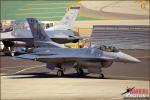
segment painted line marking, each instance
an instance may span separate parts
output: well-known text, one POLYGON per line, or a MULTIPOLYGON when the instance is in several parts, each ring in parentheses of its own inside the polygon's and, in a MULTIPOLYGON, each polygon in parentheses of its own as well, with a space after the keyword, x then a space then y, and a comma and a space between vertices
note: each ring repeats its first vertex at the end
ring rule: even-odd
POLYGON ((121 100, 124 98, 122 97, 114 97, 116 98, 112 98, 112 100, 119 100, 117 99, 121 100))
POLYGON ((145 79, 145 77, 134 77, 130 76, 132 77, 128 76, 124 76, 120 75, 119 76, 111 75, 106 75, 108 77, 110 77, 114 78, 112 77, 117 78, 131 78, 140 79, 138 78, 143 79, 145 79))
MULTIPOLYGON (((16 68, 27 67, 28 66, 29 67, 40 66, 38 65, 26 65, 26 66, 24 65, 21 66, 20 64, 19 66, 11 67, 1 67, 1 69, 5 69, 9 68, 7 69, 11 68, 9 69, 16 68)), ((43 66, 43 65, 42 64, 42 66, 43 66)))
POLYGON ((45 67, 45 64, 44 66, 40 66, 36 67, 38 66, 34 67, 26 68, 16 72, 11 74, 12 75, 14 75, 27 70, 36 68, 45 67))
POLYGON ((5 69, 9 68, 10 69, 15 68, 19 68, 23 66, 16 66, 14 67, 1 67, 0 69, 5 69))
POLYGON ((27 4, 28 6, 32 6, 39 5, 37 6, 42 5, 46 5, 55 4, 53 5, 57 4, 55 5, 60 4, 58 5, 63 4, 65 5, 66 4, 67 5, 71 3, 45 3, 43 4, 27 4))
MULTIPOLYGON (((59 16, 49 17, 39 17, 41 16, 37 17, 39 16, 35 17, 34 18, 47 19, 60 18, 64 17, 63 16, 59 16)), ((32 17, 30 16, 25 16, 28 17, 32 17)))
POLYGON ((60 9, 65 8, 67 7, 57 7, 53 8, 33 8, 21 9, 17 9, 22 11, 23 9, 23 11, 30 10, 47 10, 54 9, 52 10, 56 9, 60 9))
MULTIPOLYGON (((41 66, 38 65, 30 65, 30 67, 22 69, 20 71, 17 71, 17 69, 15 70, 13 69, 12 68, 22 68, 27 66, 16 66, 16 67, 3 67, 3 68, 1 68, 1 70, 5 70, 5 71, 17 71, 17 72, 15 72, 16 73, 22 72, 26 70, 33 69, 33 68, 45 67, 45 65, 41 65, 41 66), (6 69, 9 68, 9 69, 6 69), (31 67, 31 66, 33 66, 31 67), (38 66, 38 67, 37 67, 38 66), (10 69, 11 68, 11 69, 10 69)), ((13 74, 5 74, 5 75, 13 75, 14 73, 13 74)), ((2 76, 2 75, 1 75, 2 76)))
POLYGON ((2 70, 7 71, 16 71, 18 70, 10 69, 1 69, 2 72, 2 70))
MULTIPOLYGON (((35 17, 34 18, 47 19, 60 18, 64 17, 63 16, 59 16, 49 17, 39 17, 41 16, 37 17, 39 16, 35 17)), ((30 15, 29 17, 31 17, 30 15)), ((27 17, 27 16, 26 15, 26 17, 27 17)))
MULTIPOLYGON (((24 71, 36 68, 45 67, 47 66, 43 65, 41 66, 37 66, 25 68, 14 73, 10 74, 4 74, 7 75, 14 75, 24 71)), ((13 71, 17 71, 15 70, 10 70, 6 69, 4 70, 13 71)))
POLYGON ((64 14, 66 12, 50 12, 48 13, 28 13, 16 14, 17 16, 28 15, 35 15, 48 14, 52 14, 55 13, 53 14, 57 13, 55 14, 60 13, 64 14))

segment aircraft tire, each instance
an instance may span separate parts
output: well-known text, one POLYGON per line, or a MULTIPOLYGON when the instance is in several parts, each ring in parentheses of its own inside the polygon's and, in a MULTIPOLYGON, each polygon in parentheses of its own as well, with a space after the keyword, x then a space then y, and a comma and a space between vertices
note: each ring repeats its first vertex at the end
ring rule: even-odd
POLYGON ((10 54, 12 57, 15 56, 15 52, 10 52, 10 54))
POLYGON ((84 72, 82 68, 77 68, 76 71, 77 69, 77 73, 79 76, 83 76, 84 74, 84 72))
POLYGON ((58 69, 57 74, 58 77, 62 77, 64 74, 65 73, 61 70, 59 70, 58 69))
POLYGON ((101 79, 104 79, 104 74, 103 73, 99 75, 100 80, 101 79))

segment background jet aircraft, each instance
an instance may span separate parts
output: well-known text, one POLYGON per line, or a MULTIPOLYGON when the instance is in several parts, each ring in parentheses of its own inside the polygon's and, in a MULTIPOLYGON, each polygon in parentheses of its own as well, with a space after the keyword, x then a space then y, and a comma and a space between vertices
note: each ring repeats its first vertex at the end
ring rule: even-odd
MULTIPOLYGON (((80 38, 77 32, 74 32, 71 30, 73 26, 73 24, 75 21, 75 20, 77 17, 80 7, 71 7, 70 9, 64 16, 59 23, 59 24, 53 27, 52 27, 45 29, 45 31, 48 35, 48 37, 52 39, 54 41, 58 43, 64 44, 65 43, 73 42, 74 43, 78 42, 80 38)), ((1 40, 3 43, 5 47, 6 48, 16 46, 22 46, 29 47, 33 47, 33 37, 30 29, 28 26, 28 29, 15 29, 11 32, 9 32, 1 33, 1 40)))
POLYGON ((96 69, 96 70, 100 75, 101 78, 104 78, 101 68, 106 68, 110 66, 111 66, 114 61, 134 63, 136 63, 140 62, 139 60, 118 50, 114 48, 113 47, 111 51, 104 51, 104 48, 81 48, 77 49, 65 48, 60 48, 62 47, 58 44, 49 39, 46 33, 42 28, 36 19, 32 18, 29 18, 27 19, 33 35, 34 39, 34 44, 35 44, 37 48, 34 49, 32 53, 28 54, 24 54, 16 57, 21 58, 33 60, 35 60, 46 63, 48 68, 53 70, 56 66, 58 69, 57 75, 59 76, 59 77, 63 75, 66 68, 71 66, 75 68, 76 68, 77 72, 80 75, 84 75, 83 68, 87 68, 89 72, 96 72, 90 69, 96 69))

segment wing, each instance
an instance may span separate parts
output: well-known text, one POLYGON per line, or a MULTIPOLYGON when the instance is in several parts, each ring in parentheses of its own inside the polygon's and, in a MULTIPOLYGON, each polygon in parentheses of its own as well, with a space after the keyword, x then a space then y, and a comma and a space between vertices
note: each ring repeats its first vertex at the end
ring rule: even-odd
POLYGON ((50 55, 46 54, 45 55, 43 54, 38 55, 33 53, 34 54, 30 53, 32 54, 25 54, 17 56, 15 57, 20 58, 32 60, 44 60, 45 59, 50 62, 51 61, 62 61, 60 60, 70 61, 85 60, 100 60, 98 61, 106 60, 104 61, 108 60, 112 60, 111 61, 115 59, 103 57, 98 57, 86 55, 76 54, 67 55, 65 54, 48 54, 50 55))

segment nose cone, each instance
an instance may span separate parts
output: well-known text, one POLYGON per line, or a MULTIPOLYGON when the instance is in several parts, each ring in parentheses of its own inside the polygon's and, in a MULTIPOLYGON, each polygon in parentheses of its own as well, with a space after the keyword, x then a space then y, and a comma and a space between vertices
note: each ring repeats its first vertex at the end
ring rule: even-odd
POLYGON ((136 63, 140 63, 141 61, 136 58, 122 52, 119 52, 118 55, 118 59, 124 62, 136 63))

